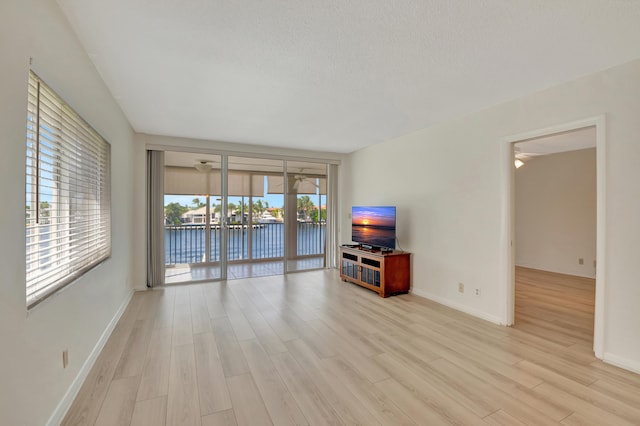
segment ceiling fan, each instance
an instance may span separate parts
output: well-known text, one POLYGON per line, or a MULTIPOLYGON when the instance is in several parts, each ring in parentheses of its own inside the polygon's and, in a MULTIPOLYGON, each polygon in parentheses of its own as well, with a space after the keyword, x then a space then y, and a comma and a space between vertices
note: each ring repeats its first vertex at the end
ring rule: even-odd
POLYGON ((195 169, 200 172, 207 172, 211 171, 212 167, 212 165, 210 161, 204 160, 199 160, 194 166, 195 169))
POLYGON ((536 153, 524 152, 521 151, 520 147, 516 146, 514 146, 514 163, 516 168, 519 168, 523 166, 527 160, 531 159, 538 156, 543 155, 543 154, 536 153))
POLYGON ((294 181, 292 188, 296 192, 302 183, 313 185, 316 189, 320 188, 316 181, 316 177, 310 177, 306 175, 302 174, 304 169, 301 169, 299 174, 297 174, 293 175, 294 181))

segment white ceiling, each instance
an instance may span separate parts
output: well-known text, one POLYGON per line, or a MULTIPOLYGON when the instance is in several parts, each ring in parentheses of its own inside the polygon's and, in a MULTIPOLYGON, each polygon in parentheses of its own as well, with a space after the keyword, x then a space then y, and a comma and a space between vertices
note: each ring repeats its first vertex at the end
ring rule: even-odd
POLYGON ((640 2, 628 0, 325 0, 237 1, 191 0, 58 0, 87 52, 136 131, 144 133, 337 152, 349 152, 566 81, 640 57, 640 2))
POLYGON ((521 142, 515 143, 516 157, 523 160, 539 156, 565 152, 592 148, 596 148, 596 128, 593 126, 585 128, 559 133, 532 139, 521 142))

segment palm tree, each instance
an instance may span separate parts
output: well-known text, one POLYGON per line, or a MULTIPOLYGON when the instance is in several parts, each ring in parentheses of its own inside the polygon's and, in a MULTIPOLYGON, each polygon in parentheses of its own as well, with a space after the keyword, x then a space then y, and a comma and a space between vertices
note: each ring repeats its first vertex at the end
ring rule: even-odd
POLYGON ((282 208, 273 208, 271 211, 271 213, 275 218, 280 219, 284 219, 284 209, 282 208))
POLYGON ((311 213, 311 218, 313 222, 327 221, 326 220, 326 209, 325 209, 321 207, 320 210, 320 219, 318 216, 318 208, 314 208, 311 213))
POLYGON ((314 205, 313 201, 311 199, 308 195, 303 195, 305 196, 300 196, 297 200, 297 209, 299 213, 303 213, 304 215, 305 220, 309 220, 309 212, 313 209, 314 205))
POLYGON ((240 223, 239 216, 240 208, 240 204, 236 204, 230 201, 227 205, 227 214, 229 218, 235 217, 235 219, 230 223, 240 223))
POLYGON ((259 217, 264 213, 269 206, 269 204, 266 200, 259 199, 253 203, 253 210, 254 216, 259 217))

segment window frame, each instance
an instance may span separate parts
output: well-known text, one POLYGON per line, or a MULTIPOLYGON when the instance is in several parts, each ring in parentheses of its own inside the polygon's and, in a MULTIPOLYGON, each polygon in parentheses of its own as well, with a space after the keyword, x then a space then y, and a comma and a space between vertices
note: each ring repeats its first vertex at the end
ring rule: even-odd
POLYGON ((27 309, 31 309, 50 296, 56 293, 111 257, 111 145, 95 130, 45 82, 30 70, 29 75, 26 130, 25 193, 26 218, 25 243, 25 292, 27 309))

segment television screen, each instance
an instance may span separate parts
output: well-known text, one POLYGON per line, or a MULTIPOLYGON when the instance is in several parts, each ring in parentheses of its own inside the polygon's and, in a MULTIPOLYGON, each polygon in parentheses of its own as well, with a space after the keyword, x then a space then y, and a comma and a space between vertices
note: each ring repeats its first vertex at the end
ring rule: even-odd
POLYGON ((354 206, 352 209, 352 241, 365 245, 393 249, 395 249, 396 229, 396 206, 354 206))

